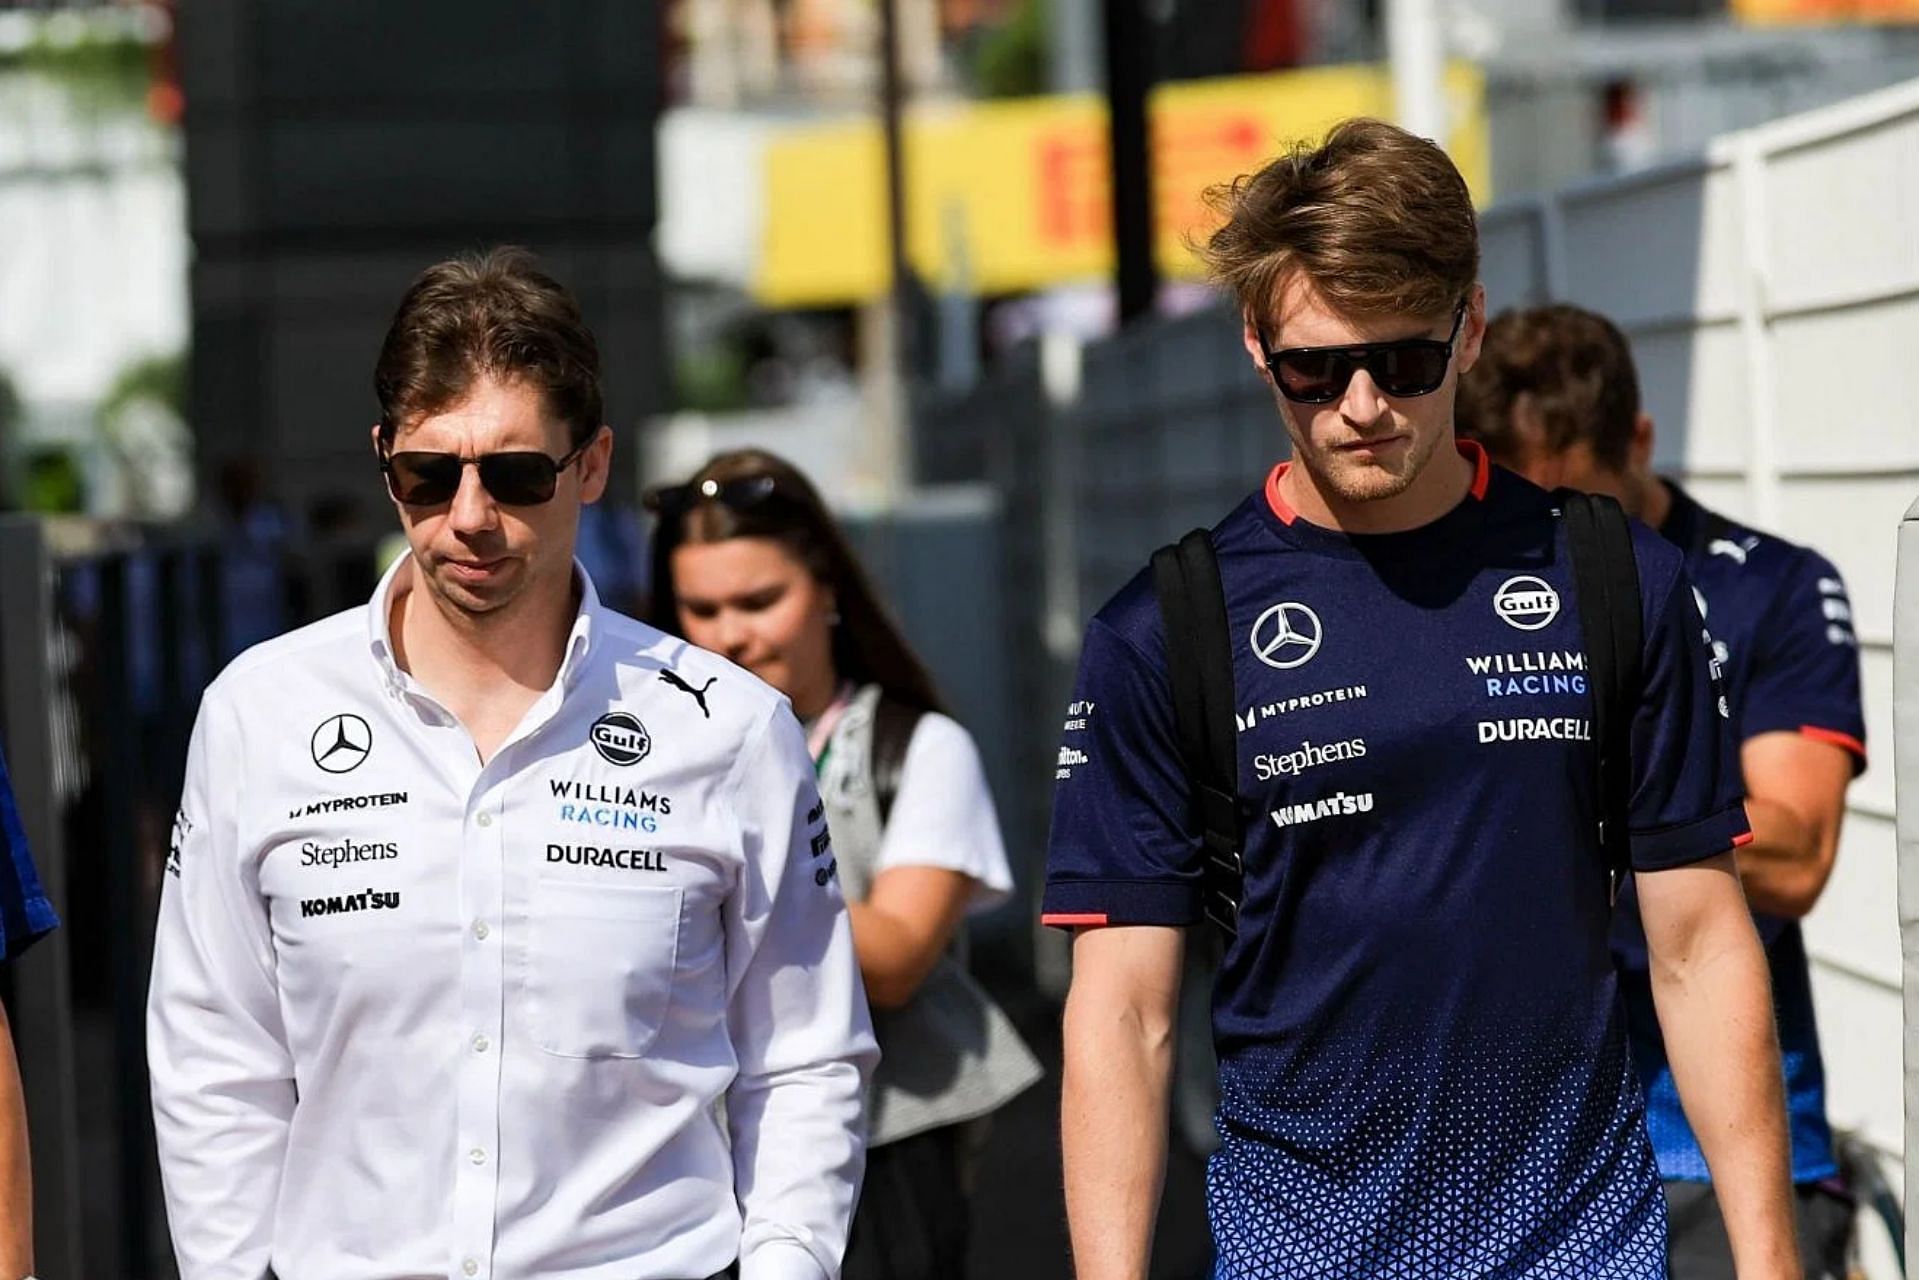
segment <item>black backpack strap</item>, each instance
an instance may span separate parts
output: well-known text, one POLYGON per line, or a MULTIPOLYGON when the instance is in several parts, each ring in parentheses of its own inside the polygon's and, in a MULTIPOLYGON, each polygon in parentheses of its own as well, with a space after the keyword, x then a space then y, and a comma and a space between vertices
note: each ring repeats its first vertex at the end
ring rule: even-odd
POLYGON ((883 691, 875 706, 871 743, 870 766, 874 790, 882 826, 889 820, 892 807, 897 796, 907 754, 915 729, 924 712, 921 708, 898 701, 883 691))
POLYGON ((1166 638, 1167 664, 1180 751, 1192 788, 1192 804, 1201 829, 1203 854, 1202 899, 1204 913, 1230 938, 1235 936, 1243 885, 1243 829, 1238 792, 1237 737, 1231 642, 1217 557, 1209 533, 1195 529, 1174 545, 1160 548, 1152 557, 1152 574, 1166 638))
POLYGON ((1562 489, 1555 494, 1563 514, 1587 664, 1597 762, 1597 795, 1600 812, 1599 841, 1614 901, 1631 867, 1629 820, 1632 779, 1631 733, 1642 684, 1643 623, 1638 572, 1629 520, 1618 502, 1609 497, 1562 489))

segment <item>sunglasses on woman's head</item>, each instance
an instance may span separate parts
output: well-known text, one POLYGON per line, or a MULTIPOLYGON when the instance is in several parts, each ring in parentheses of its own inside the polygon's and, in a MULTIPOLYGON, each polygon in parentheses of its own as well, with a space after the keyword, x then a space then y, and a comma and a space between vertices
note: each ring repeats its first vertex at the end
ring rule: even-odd
POLYGON ((1451 333, 1445 341, 1419 337, 1389 342, 1318 347, 1299 347, 1265 352, 1266 365, 1283 396, 1297 403, 1325 404, 1344 395, 1354 373, 1363 367, 1383 394, 1398 397, 1415 397, 1429 394, 1443 385, 1467 306, 1460 303, 1451 333))
POLYGON ((391 495, 403 505, 425 507, 449 503, 459 489, 465 466, 477 466, 482 487, 500 504, 515 506, 543 505, 555 496, 558 475, 582 455, 590 440, 558 459, 540 451, 504 451, 469 457, 447 452, 407 451, 382 455, 381 464, 391 495))
POLYGON ((736 511, 748 510, 761 504, 776 492, 777 484, 772 475, 760 475, 726 480, 706 479, 697 483, 665 486, 650 491, 642 497, 645 508, 663 517, 678 517, 702 501, 717 501, 736 511))

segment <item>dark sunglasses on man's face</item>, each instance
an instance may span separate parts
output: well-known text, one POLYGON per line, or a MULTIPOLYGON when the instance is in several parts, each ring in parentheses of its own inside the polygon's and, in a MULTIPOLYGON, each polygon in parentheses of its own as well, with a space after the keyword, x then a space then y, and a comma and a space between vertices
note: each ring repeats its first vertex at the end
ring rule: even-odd
POLYGON ((1343 396, 1355 371, 1363 367, 1381 392, 1393 397, 1416 397, 1432 393, 1443 384, 1467 306, 1460 303, 1450 336, 1443 342, 1423 337, 1389 342, 1340 346, 1290 348, 1266 352, 1266 364, 1283 396, 1297 403, 1325 404, 1343 396))
POLYGON ((403 505, 423 507, 449 503, 459 489, 465 466, 477 466, 482 487, 500 504, 515 506, 543 505, 555 496, 558 475, 582 455, 590 440, 558 460, 541 451, 505 451, 469 457, 443 452, 407 451, 383 455, 381 464, 392 496, 403 505))
POLYGON ((760 475, 721 481, 709 478, 698 483, 664 486, 648 492, 643 498, 645 508, 664 518, 678 517, 700 502, 717 501, 736 511, 748 510, 759 505, 775 494, 777 486, 774 476, 760 475))

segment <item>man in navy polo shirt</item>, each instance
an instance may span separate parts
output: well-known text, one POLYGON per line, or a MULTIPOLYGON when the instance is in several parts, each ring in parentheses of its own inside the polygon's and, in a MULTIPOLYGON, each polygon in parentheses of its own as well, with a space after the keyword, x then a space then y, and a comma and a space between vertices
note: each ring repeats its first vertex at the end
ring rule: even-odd
MULTIPOLYGON (((33 1269, 32 1192, 25 1100, 6 1009, 0 1006, 0 1278, 29 1277, 33 1269)), ((4 758, 0 753, 0 961, 10 962, 58 926, 58 918, 41 885, 28 847, 23 824, 4 758)))
MULTIPOLYGON (((1274 387, 1294 457, 1213 529, 1232 636, 1246 869, 1239 928, 1223 959, 1212 1002, 1222 1092, 1207 1191, 1220 1280, 1308 1277, 1664 1277, 1667 1221, 1606 941, 1612 905, 1597 833, 1586 665, 1560 524, 1549 495, 1453 441, 1456 376, 1475 361, 1485 324, 1472 200, 1442 151, 1389 125, 1354 120, 1216 194, 1225 223, 1206 245, 1210 268, 1241 303, 1249 358, 1274 387)), ((1160 618, 1144 573, 1090 622, 1060 758, 1044 917, 1077 932, 1066 1017, 1062 1128, 1068 1213, 1081 1280, 1144 1276, 1164 1155, 1171 1033, 1186 926, 1201 925, 1200 850, 1174 728, 1160 618)), ((1645 634, 1643 694, 1635 719, 1631 849, 1674 1069, 1715 1172, 1743 1277, 1795 1277, 1784 1118, 1764 963, 1730 853, 1749 834, 1701 624, 1676 551, 1636 529, 1645 634)))
MULTIPOLYGON (((1739 851, 1739 874, 1756 917, 1769 964, 1786 1082, 1798 1235, 1808 1277, 1844 1276, 1852 1206, 1841 1185, 1824 1104, 1824 1079, 1800 920, 1815 904, 1833 868, 1847 784, 1866 764, 1857 649, 1845 587, 1836 569, 1818 553, 1722 518, 1653 473, 1654 423, 1640 406, 1637 377, 1625 337, 1607 319, 1575 306, 1557 305, 1503 314, 1490 324, 1478 365, 1462 380, 1457 424, 1501 461, 1540 483, 1610 494, 1681 550, 1725 674, 1754 840, 1739 851)), ((1646 1086, 1649 1127, 1669 1202, 1672 1268, 1676 1280, 1732 1278, 1733 1261, 1706 1160, 1682 1109, 1655 1010, 1636 898, 1626 895, 1615 918, 1614 939, 1636 1062, 1646 1086)))

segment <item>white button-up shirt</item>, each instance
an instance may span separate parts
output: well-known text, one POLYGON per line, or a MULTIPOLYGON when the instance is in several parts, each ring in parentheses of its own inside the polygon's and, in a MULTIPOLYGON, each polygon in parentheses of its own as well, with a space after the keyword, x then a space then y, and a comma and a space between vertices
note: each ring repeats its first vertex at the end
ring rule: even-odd
POLYGON ((836 1275, 863 1163, 862 1088, 877 1056, 809 756, 784 698, 728 662, 600 607, 589 582, 556 681, 484 766, 466 729, 395 663, 387 626, 392 595, 412 582, 404 557, 369 604, 249 650, 209 687, 197 719, 160 913, 149 1009, 150 1063, 164 1185, 182 1280, 403 1280, 436 1276, 603 1280, 706 1277, 740 1257, 742 1280, 815 1280, 836 1275))

